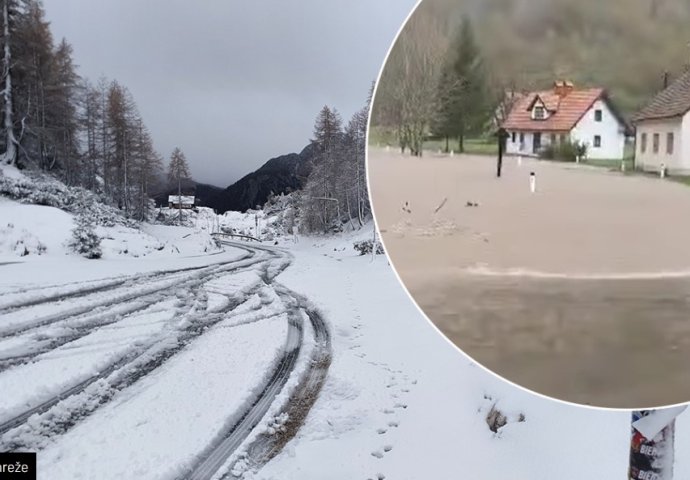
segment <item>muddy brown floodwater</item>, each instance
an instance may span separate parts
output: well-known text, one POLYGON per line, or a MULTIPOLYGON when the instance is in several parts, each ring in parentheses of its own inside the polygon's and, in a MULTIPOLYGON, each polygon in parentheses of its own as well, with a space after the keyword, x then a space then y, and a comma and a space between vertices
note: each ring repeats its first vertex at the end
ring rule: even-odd
POLYGON ((374 211, 387 251, 403 283, 428 317, 450 340, 478 362, 507 379, 539 393, 577 403, 620 408, 652 407, 690 401, 690 192, 690 187, 667 180, 610 172, 604 169, 524 159, 519 166, 516 158, 506 158, 502 179, 495 178, 495 161, 492 157, 428 155, 420 159, 370 148, 368 167, 374 211), (529 193, 529 174, 536 172, 537 193, 529 193))

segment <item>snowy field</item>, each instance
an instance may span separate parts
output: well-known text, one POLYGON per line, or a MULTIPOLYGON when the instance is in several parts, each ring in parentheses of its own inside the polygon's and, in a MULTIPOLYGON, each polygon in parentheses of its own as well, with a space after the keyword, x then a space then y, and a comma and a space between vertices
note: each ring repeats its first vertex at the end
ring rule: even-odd
MULTIPOLYGON (((20 257, 0 268, 0 391, 12 393, 0 396, 0 450, 38 450, 39 479, 133 478, 171 480, 184 478, 314 480, 449 478, 458 475, 489 480, 511 478, 545 479, 613 478, 625 476, 628 455, 629 413, 583 409, 539 397, 502 381, 461 354, 428 323, 402 289, 385 257, 356 256, 352 242, 371 238, 371 227, 337 238, 290 237, 273 232, 273 239, 262 244, 237 242, 203 253, 208 228, 149 225, 141 229, 158 242, 177 246, 139 257, 113 252, 100 260, 84 260, 32 229, 48 247, 42 255, 20 257), (327 323, 330 367, 313 369, 321 347, 314 316, 327 323), (319 372, 326 374, 324 386, 303 381, 319 377, 319 372), (491 430, 486 419, 506 417, 491 430), (314 393, 314 398, 299 397, 302 391, 314 393)), ((677 476, 689 476, 690 426, 684 413, 677 422, 677 476)), ((255 225, 256 214, 230 214, 213 221, 245 231, 255 225)), ((34 206, 49 224, 64 220, 53 208, 34 206)), ((5 201, 6 210, 12 212, 24 206, 5 201)))
POLYGON ((675 213, 690 209, 690 189, 678 183, 640 176, 627 176, 599 168, 525 159, 519 166, 515 157, 505 159, 502 179, 495 178, 495 158, 487 157, 433 155, 417 159, 372 148, 368 161, 374 208, 387 251, 407 288, 428 316, 452 340, 475 359, 507 378, 542 393, 580 403, 616 407, 633 407, 666 405, 690 400, 690 381, 685 371, 690 348, 690 331, 686 326, 690 280, 690 229, 675 213), (536 172, 537 192, 530 194, 529 172, 536 172))

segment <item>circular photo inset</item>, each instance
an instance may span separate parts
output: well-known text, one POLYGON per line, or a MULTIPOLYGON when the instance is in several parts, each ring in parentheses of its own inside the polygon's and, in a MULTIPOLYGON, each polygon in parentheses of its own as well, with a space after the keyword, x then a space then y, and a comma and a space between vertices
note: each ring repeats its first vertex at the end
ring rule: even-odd
POLYGON ((690 144, 690 33, 685 20, 673 20, 672 1, 654 8, 628 8, 624 17, 613 14, 629 2, 590 3, 573 10, 573 0, 538 2, 507 0, 493 2, 424 0, 407 21, 390 51, 375 90, 369 127, 367 167, 375 217, 387 252, 403 284, 426 315, 448 339, 489 370, 528 389, 563 400, 602 407, 635 408, 669 405, 690 400, 690 144), (669 15, 668 30, 639 28, 648 15, 669 15))

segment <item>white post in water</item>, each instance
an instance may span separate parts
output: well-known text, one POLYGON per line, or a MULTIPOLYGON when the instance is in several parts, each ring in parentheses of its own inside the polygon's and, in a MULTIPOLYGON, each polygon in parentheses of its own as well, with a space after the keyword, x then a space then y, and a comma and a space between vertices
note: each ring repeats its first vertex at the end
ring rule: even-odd
POLYGON ((522 155, 518 155, 517 160, 517 164, 519 168, 522 164, 522 155))
POLYGON ((530 184, 530 189, 531 193, 535 193, 536 191, 536 177, 535 172, 530 172, 529 182, 530 184))
POLYGON ((626 169, 625 164, 625 160, 622 160, 621 163, 621 172, 625 172, 626 169))
POLYGON ((664 163, 661 163, 660 168, 659 175, 660 173, 660 178, 665 178, 666 172, 666 167, 664 163))
POLYGON ((685 406, 656 410, 632 411, 630 455, 630 461, 628 475, 628 480, 673 480, 675 418, 687 408, 685 406))
POLYGON ((454 152, 455 151, 451 150, 449 155, 451 156, 449 157, 453 157, 454 156, 454 152))
POLYGON ((580 155, 576 155, 576 163, 578 164, 580 163, 580 159, 581 159, 580 155))

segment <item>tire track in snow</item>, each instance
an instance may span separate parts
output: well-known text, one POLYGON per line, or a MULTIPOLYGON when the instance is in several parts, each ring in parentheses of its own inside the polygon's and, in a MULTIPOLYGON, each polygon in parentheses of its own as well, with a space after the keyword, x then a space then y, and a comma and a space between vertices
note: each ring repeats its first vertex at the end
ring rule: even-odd
MULTIPOLYGON (((288 309, 289 331, 283 355, 271 374, 264 389, 253 404, 229 430, 203 453, 200 460, 185 478, 210 479, 232 456, 266 415, 293 372, 301 349, 303 332, 302 325, 304 318, 309 318, 312 324, 317 344, 327 343, 327 361, 314 364, 290 398, 288 412, 298 410, 304 414, 292 413, 292 434, 278 438, 265 439, 263 435, 251 446, 251 455, 263 458, 273 455, 294 435, 316 398, 326 376, 330 358, 330 338, 327 328, 316 312, 306 307, 302 298, 282 286, 273 283, 273 279, 291 264, 291 254, 264 247, 249 247, 262 255, 250 266, 260 266, 262 283, 242 297, 230 302, 220 312, 196 312, 193 306, 187 316, 187 325, 173 338, 158 339, 138 354, 130 353, 116 363, 36 407, 0 425, 0 450, 40 449, 46 441, 66 432, 112 399, 115 394, 129 387, 158 368, 216 323, 223 319, 259 289, 269 287, 288 309)), ((213 278, 206 278, 190 295, 194 297, 213 278)), ((266 318, 275 317, 275 310, 270 308, 266 318)), ((263 316, 259 312, 254 321, 261 321, 263 316)), ((210 276, 214 277, 230 273, 226 271, 210 276)), ((246 249, 245 245, 230 245, 246 249)))
MULTIPOLYGON (((216 475, 261 422, 286 384, 294 370, 303 342, 303 311, 310 320, 315 334, 316 349, 303 380, 290 398, 288 408, 295 417, 291 420, 289 433, 278 441, 261 435, 252 446, 255 454, 267 460, 278 451, 295 434, 304 418, 315 401, 325 380, 331 359, 330 333, 321 316, 315 310, 306 308, 306 300, 301 296, 281 285, 272 282, 277 274, 271 275, 269 264, 265 272, 264 282, 270 285, 288 308, 289 331, 283 354, 265 386, 249 409, 223 434, 200 455, 197 462, 178 479, 209 480, 216 475)), ((280 260, 278 268, 282 271, 291 263, 291 256, 271 249, 274 258, 280 260)))
MULTIPOLYGON (((100 299, 90 303, 79 305, 65 311, 36 318, 30 323, 22 323, 0 329, 0 339, 17 335, 32 330, 66 320, 72 320, 76 317, 86 314, 97 308, 106 308, 119 305, 170 290, 172 288, 190 287, 197 284, 205 282, 208 275, 225 274, 254 266, 266 260, 260 257, 228 262, 224 264, 201 267, 198 271, 198 275, 186 280, 176 280, 174 276, 180 272, 167 272, 153 277, 150 281, 160 281, 161 284, 146 288, 142 285, 146 277, 134 276, 126 281, 128 287, 140 287, 135 291, 123 293, 117 296, 100 299), (173 279, 164 277, 173 275, 173 279)), ((62 300, 78 299, 82 297, 79 293, 65 296, 62 300)), ((34 305, 30 305, 22 308, 30 308, 34 305)), ((20 310, 15 308, 12 312, 20 310)))
POLYGON ((256 470, 264 465, 280 452, 285 445, 295 436, 316 401, 325 382, 332 358, 332 350, 330 332, 321 314, 315 309, 309 306, 305 298, 281 285, 284 293, 292 296, 298 302, 300 310, 305 313, 311 324, 315 342, 314 349, 311 353, 306 369, 299 384, 292 393, 281 412, 287 415, 287 420, 282 425, 283 429, 273 434, 262 433, 243 449, 244 453, 241 459, 236 458, 234 462, 228 466, 227 472, 220 477, 223 480, 230 479, 244 472, 247 467, 256 470), (235 471, 240 461, 243 465, 235 471))
MULTIPOLYGON (((201 312, 186 319, 190 324, 186 328, 158 338, 135 350, 131 350, 107 367, 86 379, 36 406, 0 424, 0 436, 23 425, 34 415, 50 414, 51 409, 76 396, 84 393, 86 389, 100 381, 105 381, 108 387, 92 394, 86 394, 82 402, 76 402, 76 408, 68 408, 69 412, 60 412, 60 424, 51 427, 47 434, 53 436, 67 432, 79 421, 91 414, 107 402, 118 392, 132 385, 161 366, 209 328, 223 319, 244 302, 243 298, 233 300, 221 311, 211 314, 209 319, 200 322, 200 317, 209 315, 205 312, 201 312)), ((0 449, 15 450, 28 446, 10 437, 0 439, 0 449)), ((251 295, 252 290, 246 294, 251 295)))
MULTIPOLYGON (((0 314, 6 314, 16 310, 67 299, 74 299, 78 298, 128 284, 135 284, 174 274, 197 271, 211 267, 218 264, 210 264, 201 266, 189 267, 145 273, 126 277, 106 278, 96 280, 89 282, 74 282, 63 286, 76 285, 73 290, 62 291, 52 294, 21 300, 11 301, 4 304, 0 303, 0 314), (98 284, 94 286, 88 286, 94 283, 98 284)), ((60 284, 47 287, 38 287, 33 289, 19 290, 7 293, 10 295, 16 295, 22 293, 27 293, 38 290, 44 290, 47 288, 61 288, 60 284)), ((240 262, 248 259, 256 255, 256 252, 245 249, 246 253, 242 256, 229 262, 231 263, 240 262)))
MULTIPOLYGON (((32 408, 0 424, 0 450, 15 450, 28 447, 23 442, 12 435, 14 429, 23 428, 34 415, 48 415, 63 402, 67 403, 78 395, 83 395, 88 388, 103 380, 108 383, 108 388, 97 391, 95 397, 85 398, 83 404, 90 405, 90 408, 77 408, 67 413, 60 411, 60 425, 52 425, 44 435, 54 436, 65 433, 81 420, 109 401, 114 394, 130 386, 159 367, 216 323, 226 318, 228 314, 239 306, 258 289, 268 284, 259 283, 247 292, 240 298, 236 298, 218 312, 211 313, 203 311, 196 314, 188 314, 186 320, 189 325, 175 334, 160 338, 134 351, 130 351, 105 369, 32 408), (151 350, 159 346, 160 350, 151 356, 151 350)), ((211 282, 216 278, 247 268, 263 264, 261 279, 270 283, 272 279, 288 266, 289 262, 284 262, 284 256, 265 248, 256 248, 261 252, 265 253, 247 265, 233 265, 229 268, 222 268, 209 278, 205 278, 195 287, 200 290, 205 283, 211 282), (271 260, 281 259, 276 266, 271 264, 271 260)), ((276 312, 271 312, 266 318, 273 317, 276 312)), ((244 245, 231 245, 246 249, 244 245)), ((195 297, 198 292, 194 291, 190 296, 195 297)), ((226 266, 236 262, 229 262, 226 266)))
POLYGON ((258 425, 270 408, 275 398, 283 388, 295 366, 302 345, 302 325, 290 320, 288 336, 283 354, 273 373, 257 398, 251 406, 235 424, 214 444, 201 455, 196 465, 181 478, 192 480, 206 480, 212 478, 227 460, 249 435, 254 428, 258 425))

